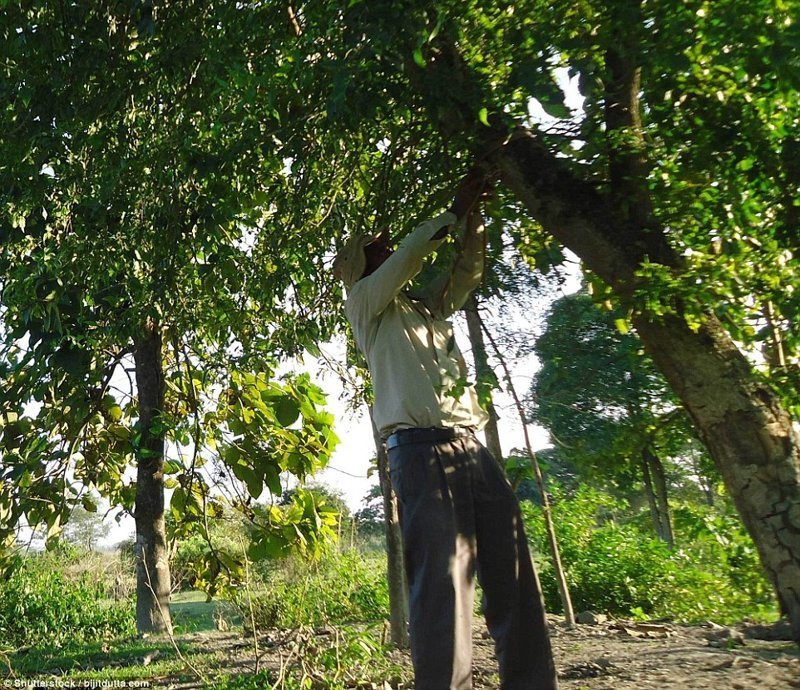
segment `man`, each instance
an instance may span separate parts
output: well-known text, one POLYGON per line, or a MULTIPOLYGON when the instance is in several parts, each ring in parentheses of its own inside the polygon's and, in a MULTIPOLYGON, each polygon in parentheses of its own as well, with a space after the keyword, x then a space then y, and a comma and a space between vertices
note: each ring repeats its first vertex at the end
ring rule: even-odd
POLYGON ((557 684, 539 584, 531 561, 516 498, 496 461, 473 434, 485 425, 488 415, 480 408, 474 388, 466 383, 467 370, 447 318, 460 308, 482 277, 485 249, 484 225, 475 209, 486 184, 481 175, 471 174, 462 181, 450 210, 418 226, 391 251, 387 229, 376 235, 359 234, 351 238, 334 263, 334 272, 349 289, 345 307, 358 346, 367 359, 374 390, 374 419, 387 448, 392 483, 400 503, 400 518, 409 588, 411 650, 417 690, 467 690, 471 688, 473 581, 476 568, 484 594, 483 611, 495 644, 503 690, 555 690, 557 684), (415 295, 403 289, 421 270, 424 258, 440 246, 451 226, 466 225, 461 250, 451 271, 441 276, 415 295))

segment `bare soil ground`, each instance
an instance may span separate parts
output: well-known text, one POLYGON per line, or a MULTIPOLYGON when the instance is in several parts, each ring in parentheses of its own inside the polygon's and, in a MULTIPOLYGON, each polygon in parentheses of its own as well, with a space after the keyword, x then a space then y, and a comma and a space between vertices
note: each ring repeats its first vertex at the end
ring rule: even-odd
MULTIPOLYGON (((800 650, 792 641, 753 639, 752 634, 788 637, 788 632, 781 629, 757 627, 735 629, 706 626, 687 626, 667 624, 640 624, 622 621, 578 626, 570 631, 551 618, 551 631, 561 688, 565 690, 644 690, 651 688, 678 690, 787 690, 800 687, 800 650)), ((491 656, 491 642, 481 634, 476 646, 491 656)))
MULTIPOLYGON (((706 625, 646 624, 627 621, 601 621, 593 625, 581 625, 569 630, 554 616, 550 620, 553 646, 562 690, 756 690, 789 690, 800 687, 800 648, 788 639, 788 630, 779 626, 741 626, 734 628, 706 625), (770 639, 758 639, 754 635, 770 639)), ((474 629, 474 690, 495 689, 499 687, 492 641, 477 622, 474 629)), ((207 635, 208 647, 225 653, 230 667, 239 667, 246 673, 252 659, 252 643, 234 633, 207 635)), ((278 668, 281 644, 275 645, 275 636, 265 634, 259 643, 262 650, 275 649, 261 658, 261 668, 278 668)), ((414 684, 389 677, 384 684, 369 684, 375 690, 411 690, 414 684)), ((390 653, 394 662, 410 669, 408 653, 395 651, 390 653)), ((187 690, 198 685, 186 683, 156 683, 156 686, 187 690)), ((320 637, 332 637, 328 629, 320 637)))

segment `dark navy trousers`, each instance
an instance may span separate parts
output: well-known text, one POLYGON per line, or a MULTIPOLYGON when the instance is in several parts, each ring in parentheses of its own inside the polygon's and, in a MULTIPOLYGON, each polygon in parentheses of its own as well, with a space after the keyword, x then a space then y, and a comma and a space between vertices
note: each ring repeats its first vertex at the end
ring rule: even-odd
POLYGON ((409 591, 411 647, 416 690, 469 690, 472 686, 472 618, 475 573, 484 592, 483 611, 490 634, 494 639, 502 690, 555 690, 558 686, 545 617, 541 591, 528 548, 517 499, 494 457, 471 435, 445 441, 409 443, 388 450, 391 481, 398 497, 409 591))

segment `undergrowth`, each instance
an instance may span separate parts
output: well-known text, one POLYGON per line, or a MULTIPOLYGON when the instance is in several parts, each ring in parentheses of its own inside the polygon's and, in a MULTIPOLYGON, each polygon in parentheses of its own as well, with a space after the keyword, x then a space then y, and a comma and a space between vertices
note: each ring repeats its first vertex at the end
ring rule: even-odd
MULTIPOLYGON (((712 619, 718 622, 731 622, 745 619, 768 620, 776 615, 773 593, 762 571, 755 547, 733 511, 725 505, 715 507, 682 504, 673 510, 676 549, 672 552, 664 542, 656 538, 648 522, 608 495, 590 487, 582 487, 572 496, 563 495, 556 487, 553 504, 554 521, 573 605, 576 611, 591 610, 618 616, 647 619, 660 618, 689 623, 712 619)), ((549 548, 540 509, 528 502, 523 502, 523 513, 529 537, 532 541, 548 611, 560 612, 562 607, 553 572, 549 548)))

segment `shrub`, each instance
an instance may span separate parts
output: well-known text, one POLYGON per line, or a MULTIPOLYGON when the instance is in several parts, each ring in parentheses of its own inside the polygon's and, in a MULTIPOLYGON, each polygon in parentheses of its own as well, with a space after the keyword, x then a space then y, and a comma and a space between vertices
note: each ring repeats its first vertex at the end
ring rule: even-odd
POLYGON ((116 603, 104 600, 106 585, 85 573, 71 580, 63 571, 70 563, 68 551, 62 554, 36 554, 26 557, 20 567, 4 582, 0 583, 0 639, 14 647, 30 644, 62 644, 66 642, 89 642, 110 637, 135 633, 135 616, 132 602, 116 603))
MULTIPOLYGON (((593 488, 581 487, 574 495, 566 497, 556 487, 553 505, 554 520, 574 609, 603 611, 613 615, 666 618, 688 622, 712 618, 721 621, 730 621, 748 617, 763 617, 773 604, 772 592, 762 573, 754 547, 735 514, 728 507, 680 506, 674 512, 675 537, 678 548, 673 552, 624 504, 593 488)), ((540 508, 523 501, 523 515, 536 558, 548 610, 560 611, 562 607, 552 569, 548 543, 540 508)))

